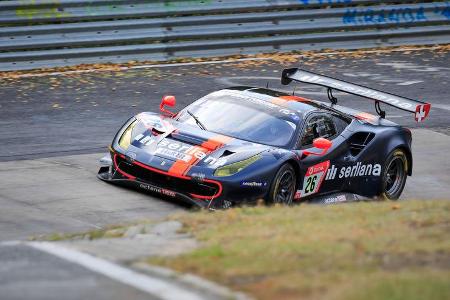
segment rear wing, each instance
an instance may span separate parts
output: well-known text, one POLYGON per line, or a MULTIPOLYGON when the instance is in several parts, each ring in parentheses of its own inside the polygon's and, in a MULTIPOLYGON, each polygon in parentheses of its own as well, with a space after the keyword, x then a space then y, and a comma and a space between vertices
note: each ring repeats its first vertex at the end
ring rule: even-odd
POLYGON ((385 114, 380 108, 379 105, 380 102, 415 114, 415 120, 418 122, 422 122, 428 115, 431 108, 431 104, 384 92, 359 85, 314 73, 296 68, 292 68, 290 69, 284 69, 282 73, 281 83, 286 86, 292 81, 302 82, 312 84, 323 86, 328 88, 328 95, 332 103, 336 103, 336 98, 333 97, 332 90, 336 90, 363 97, 374 100, 376 109, 380 116, 384 118, 385 114))

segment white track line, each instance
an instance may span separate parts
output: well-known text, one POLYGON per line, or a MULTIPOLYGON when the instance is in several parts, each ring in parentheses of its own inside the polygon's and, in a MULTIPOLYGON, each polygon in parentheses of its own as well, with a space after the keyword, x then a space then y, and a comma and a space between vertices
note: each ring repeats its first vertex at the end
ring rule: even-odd
MULTIPOLYGON (((211 61, 195 62, 159 64, 146 64, 127 67, 125 66, 119 68, 115 67, 100 69, 94 69, 74 70, 46 73, 27 73, 14 75, 14 78, 43 77, 48 76, 56 76, 72 74, 88 73, 110 71, 155 68, 161 68, 185 66, 212 64, 220 64, 235 63, 249 61, 261 61, 274 60, 270 57, 256 57, 252 58, 230 59, 229 60, 211 61)), ((441 48, 438 46, 431 47, 417 47, 393 49, 369 50, 338 51, 332 52, 319 52, 309 54, 312 56, 325 56, 354 53, 357 51, 360 53, 385 53, 409 51, 434 50, 441 48)), ((300 54, 296 54, 292 57, 299 58, 304 56, 300 54)), ((283 55, 288 55, 288 53, 279 53, 283 55)), ((1 73, 8 73, 8 71, 0 72, 1 73)))
POLYGON ((70 262, 80 265, 94 272, 101 274, 117 281, 145 292, 160 299, 169 300, 177 300, 181 299, 188 300, 205 300, 205 298, 177 285, 171 283, 161 279, 152 277, 132 270, 111 262, 71 249, 53 243, 45 242, 29 242, 23 244, 58 257, 70 262))
POLYGON ((450 111, 450 105, 434 104, 431 106, 433 107, 445 110, 450 111))
POLYGON ((23 244, 23 242, 19 241, 2 241, 1 243, 0 241, 0 246, 15 246, 23 244))

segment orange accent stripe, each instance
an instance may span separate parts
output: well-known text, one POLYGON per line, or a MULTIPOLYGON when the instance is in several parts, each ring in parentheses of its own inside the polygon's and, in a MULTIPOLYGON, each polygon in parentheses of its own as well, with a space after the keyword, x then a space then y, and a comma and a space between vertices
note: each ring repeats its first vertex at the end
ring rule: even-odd
POLYGON ((198 163, 200 159, 194 156, 194 152, 200 151, 206 154, 206 155, 215 150, 221 147, 225 144, 232 140, 232 138, 227 136, 221 135, 216 135, 204 142, 203 142, 201 146, 195 146, 189 151, 192 158, 187 162, 181 160, 177 160, 171 167, 168 172, 175 175, 183 175, 187 173, 190 169, 190 168, 198 163))
POLYGON ((171 167, 168 172, 171 174, 178 175, 183 175, 192 165, 198 161, 198 158, 194 156, 194 152, 200 151, 205 153, 209 152, 205 148, 198 146, 194 146, 189 150, 189 155, 191 155, 191 159, 187 162, 182 160, 177 160, 171 167))
POLYGON ((286 106, 288 101, 285 100, 280 97, 277 98, 273 98, 271 101, 272 104, 275 104, 281 106, 286 106))
POLYGON ((280 96, 279 98, 290 101, 305 102, 312 101, 309 99, 298 96, 292 95, 287 95, 285 96, 280 96))
MULTIPOLYGON (((216 135, 201 144, 202 147, 207 149, 210 151, 205 152, 207 155, 213 151, 214 151, 224 146, 224 145, 232 140, 232 138, 227 136, 221 135, 216 135)), ((198 158, 197 160, 191 163, 189 167, 185 170, 184 174, 185 174, 189 171, 191 167, 197 164, 200 160, 198 158)))
POLYGON ((312 100, 305 98, 297 96, 291 95, 286 95, 284 96, 276 97, 272 98, 271 103, 281 106, 286 107, 290 101, 303 102, 308 102, 312 100))
POLYGON ((204 142, 203 142, 201 146, 210 150, 215 150, 221 147, 232 140, 232 138, 227 136, 221 135, 217 135, 213 137, 204 142))
POLYGON ((373 121, 376 120, 377 117, 376 116, 369 113, 363 112, 359 113, 354 116, 358 119, 363 120, 373 121))

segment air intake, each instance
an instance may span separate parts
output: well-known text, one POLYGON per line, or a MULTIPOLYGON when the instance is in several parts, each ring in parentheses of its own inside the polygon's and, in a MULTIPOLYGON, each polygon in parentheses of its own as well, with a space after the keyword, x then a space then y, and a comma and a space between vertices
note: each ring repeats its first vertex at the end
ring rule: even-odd
POLYGON ((352 135, 349 140, 349 144, 350 152, 352 156, 356 156, 371 142, 375 135, 374 133, 366 132, 359 132, 352 135))

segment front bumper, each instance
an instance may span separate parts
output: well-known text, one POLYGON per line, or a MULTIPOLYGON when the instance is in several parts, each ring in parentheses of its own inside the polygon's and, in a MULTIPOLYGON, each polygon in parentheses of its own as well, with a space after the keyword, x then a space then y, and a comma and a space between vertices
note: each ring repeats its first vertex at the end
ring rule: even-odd
POLYGON ((206 179, 199 181, 193 178, 185 176, 175 176, 164 171, 147 166, 137 161, 127 161, 124 155, 116 153, 112 155, 112 160, 109 166, 103 164, 98 173, 98 178, 104 181, 140 189, 154 194, 158 194, 166 197, 180 200, 200 207, 213 209, 218 208, 228 208, 232 203, 219 197, 222 192, 222 184, 218 181, 206 179))
POLYGON ((100 179, 104 181, 128 187, 139 189, 155 194, 166 196, 170 198, 175 198, 202 208, 208 208, 212 204, 211 201, 207 201, 197 200, 190 197, 184 194, 173 191, 144 182, 136 179, 132 180, 124 178, 112 178, 111 173, 109 173, 109 170, 105 170, 101 168, 97 176, 100 179))

